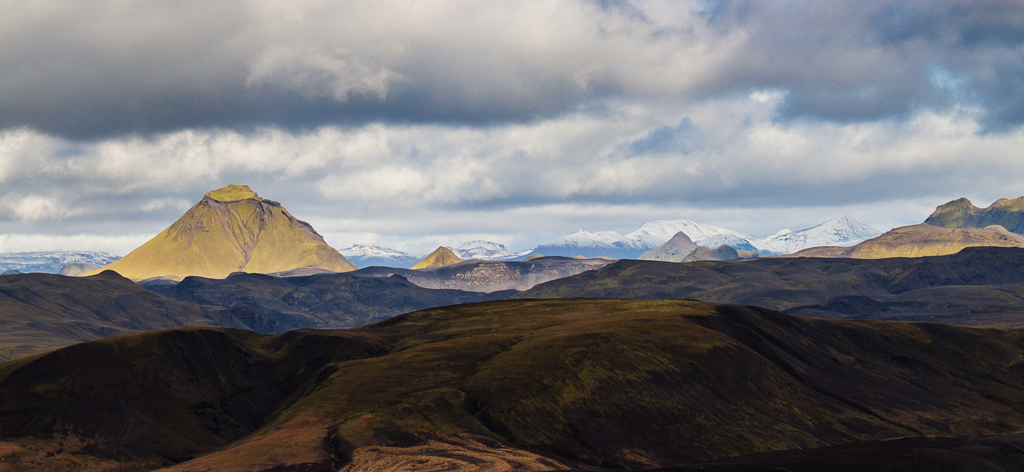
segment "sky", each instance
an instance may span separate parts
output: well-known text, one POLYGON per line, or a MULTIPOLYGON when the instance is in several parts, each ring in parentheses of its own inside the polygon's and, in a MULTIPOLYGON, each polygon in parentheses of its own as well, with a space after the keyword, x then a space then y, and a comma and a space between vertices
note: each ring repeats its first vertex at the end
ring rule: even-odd
POLYGON ((1024 194, 1024 4, 1019 0, 680 1, 576 0, 377 0, 372 2, 323 0, 0 0, 0 215, 0 252, 44 250, 99 250, 123 255, 168 226, 207 192, 230 183, 246 184, 311 224, 336 248, 369 243, 423 255, 436 247, 482 238, 522 250, 580 229, 628 232, 653 219, 684 219, 723 225, 757 236, 806 227, 846 215, 880 230, 921 222, 940 203, 966 196, 979 206, 1024 194))

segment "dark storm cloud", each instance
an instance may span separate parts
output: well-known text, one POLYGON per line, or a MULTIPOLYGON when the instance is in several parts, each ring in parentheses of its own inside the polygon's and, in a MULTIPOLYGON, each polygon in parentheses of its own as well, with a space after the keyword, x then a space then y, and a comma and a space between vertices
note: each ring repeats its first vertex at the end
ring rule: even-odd
POLYGON ((722 31, 741 29, 750 33, 748 47, 731 73, 723 75, 723 89, 757 85, 780 88, 789 92, 783 109, 788 116, 802 116, 841 121, 854 121, 904 117, 922 109, 943 109, 953 105, 980 106, 984 111, 983 123, 993 130, 1024 123, 1024 96, 1019 92, 1024 86, 1024 4, 1016 0, 965 1, 945 0, 827 2, 802 1, 748 2, 728 1, 715 2, 707 12, 708 21, 722 31))
POLYGON ((624 0, 582 0, 578 3, 493 2, 483 6, 441 1, 422 4, 384 1, 367 8, 353 2, 285 2, 243 1, 119 2, 90 0, 48 7, 38 2, 6 2, 0 27, 0 128, 28 127, 62 137, 82 139, 193 128, 243 129, 266 126, 305 130, 326 124, 403 123, 494 124, 531 121, 574 111, 603 100, 701 100, 762 89, 784 90, 783 116, 847 122, 908 117, 917 111, 963 105, 981 107, 986 127, 998 130, 1024 123, 1024 9, 1019 1, 889 1, 829 2, 804 1, 632 2, 624 0))

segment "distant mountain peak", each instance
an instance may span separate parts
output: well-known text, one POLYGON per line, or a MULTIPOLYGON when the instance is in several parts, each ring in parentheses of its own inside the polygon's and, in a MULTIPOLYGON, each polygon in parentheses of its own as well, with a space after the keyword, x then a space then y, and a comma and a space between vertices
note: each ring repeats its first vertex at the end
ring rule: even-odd
POLYGON ((410 268, 413 269, 424 269, 442 267, 459 263, 464 261, 449 248, 441 246, 425 257, 418 263, 410 268))

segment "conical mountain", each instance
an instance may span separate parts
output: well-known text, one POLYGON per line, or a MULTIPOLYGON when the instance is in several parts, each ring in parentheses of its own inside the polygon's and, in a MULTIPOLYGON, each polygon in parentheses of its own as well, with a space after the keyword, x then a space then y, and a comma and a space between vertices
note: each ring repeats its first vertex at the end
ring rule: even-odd
POLYGON ((669 241, 659 247, 646 252, 641 255, 638 259, 645 260, 650 260, 674 262, 680 262, 699 247, 683 232, 679 231, 669 241))
POLYGON ((280 272, 305 267, 312 267, 341 272, 357 269, 337 251, 325 243, 324 239, 307 223, 295 218, 277 202, 261 198, 246 185, 230 185, 206 194, 204 198, 167 229, 123 258, 102 268, 116 271, 123 276, 136 281, 154 277, 167 276, 179 279, 189 276, 223 278, 235 271, 258 273, 280 272))
POLYGON ((441 246, 412 267, 410 269, 423 269, 441 267, 453 265, 464 261, 459 257, 449 248, 441 246))

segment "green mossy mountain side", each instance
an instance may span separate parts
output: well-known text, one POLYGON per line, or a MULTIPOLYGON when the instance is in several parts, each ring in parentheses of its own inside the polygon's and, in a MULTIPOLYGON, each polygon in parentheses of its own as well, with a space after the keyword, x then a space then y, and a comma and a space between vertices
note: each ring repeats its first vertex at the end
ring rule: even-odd
POLYGON ((420 465, 489 460, 470 447, 484 445, 498 457, 534 458, 536 464, 642 468, 692 464, 742 455, 898 437, 1006 433, 1024 428, 1024 331, 958 328, 943 325, 813 319, 746 307, 673 300, 528 300, 492 302, 431 309, 349 331, 294 331, 271 338, 239 330, 196 328, 142 333, 80 344, 44 355, 0 364, 0 444, 7 464, 43 470, 130 467, 148 468, 193 458, 170 469, 234 471, 337 470, 347 464, 359 470, 395 470, 412 458, 420 465))
POLYGON ((311 267, 340 272, 355 270, 355 266, 327 244, 309 224, 295 218, 277 202, 261 198, 245 185, 230 185, 206 194, 204 198, 167 229, 126 256, 98 270, 113 270, 130 279, 138 281, 156 277, 169 277, 179 280, 188 276, 223 278, 234 272, 272 273, 307 267, 311 267))
POLYGON ((660 299, 693 299, 761 306, 789 313, 823 317, 931 321, 972 326, 1016 327, 1024 324, 1024 248, 968 248, 954 255, 917 258, 863 259, 798 258, 764 258, 747 261, 717 262, 711 261, 685 264, 644 261, 621 260, 604 268, 545 283, 519 294, 514 298, 567 298, 582 297, 660 299))
POLYGON ((966 198, 961 198, 939 206, 924 222, 930 225, 949 228, 984 228, 995 225, 1000 226, 1013 233, 1024 234, 1024 196, 1016 199, 999 199, 987 208, 982 209, 975 206, 966 198))

